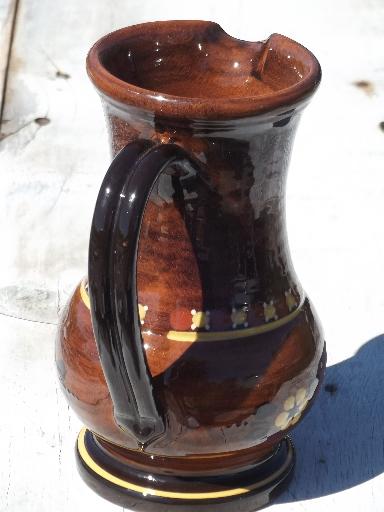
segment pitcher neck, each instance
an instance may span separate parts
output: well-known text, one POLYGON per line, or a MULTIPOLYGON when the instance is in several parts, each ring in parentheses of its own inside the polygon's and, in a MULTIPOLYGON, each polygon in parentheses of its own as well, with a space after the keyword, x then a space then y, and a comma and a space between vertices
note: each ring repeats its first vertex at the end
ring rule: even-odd
POLYGON ((158 210, 160 217, 164 219, 163 213, 172 208, 182 217, 196 260, 201 283, 205 283, 201 307, 206 310, 228 308, 240 309, 255 304, 284 303, 288 295, 293 304, 302 301, 302 292, 291 263, 285 224, 285 182, 292 146, 300 112, 292 111, 270 114, 258 119, 245 119, 207 124, 191 120, 182 122, 152 116, 148 113, 134 109, 121 112, 108 102, 105 107, 110 134, 112 153, 115 153, 131 141, 141 137, 161 143, 175 143, 186 149, 197 162, 201 169, 199 180, 193 175, 176 178, 164 171, 155 187, 151 200, 158 210))

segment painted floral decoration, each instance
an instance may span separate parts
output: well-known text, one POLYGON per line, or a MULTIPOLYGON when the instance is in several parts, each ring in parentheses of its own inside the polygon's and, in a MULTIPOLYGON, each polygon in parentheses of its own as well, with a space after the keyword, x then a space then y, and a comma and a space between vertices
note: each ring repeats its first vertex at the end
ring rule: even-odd
POLYGON ((139 303, 138 306, 139 315, 140 321, 143 326, 145 318, 145 317, 148 310, 148 306, 147 305, 143 305, 139 303))
POLYGON ((284 430, 292 426, 298 422, 300 418, 302 413, 306 406, 310 398, 307 389, 303 388, 299 388, 296 393, 291 395, 284 401, 283 406, 283 411, 279 413, 275 420, 275 426, 282 430, 284 430))
POLYGON ((235 328, 239 326, 248 327, 247 316, 247 312, 244 308, 240 309, 232 308, 231 319, 232 323, 232 327, 235 328))
POLYGON ((198 328, 204 328, 208 330, 209 330, 209 315, 210 317, 209 311, 204 312, 202 311, 198 311, 192 308, 191 312, 192 318, 191 329, 194 330, 198 328))
POLYGON ((297 302, 290 288, 289 290, 285 292, 285 294, 286 304, 290 312, 294 310, 297 306, 297 302))
POLYGON ((279 318, 278 317, 275 306, 274 307, 274 303, 272 300, 268 303, 263 303, 265 323, 266 322, 268 322, 272 320, 276 320, 279 318))

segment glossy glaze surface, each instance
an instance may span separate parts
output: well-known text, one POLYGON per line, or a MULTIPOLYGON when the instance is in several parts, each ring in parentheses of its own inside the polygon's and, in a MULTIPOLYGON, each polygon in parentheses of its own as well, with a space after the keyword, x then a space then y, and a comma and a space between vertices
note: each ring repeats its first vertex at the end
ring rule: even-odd
POLYGON ((114 417, 118 426, 143 444, 164 433, 165 426, 146 362, 142 343, 140 318, 137 303, 137 267, 138 247, 145 208, 153 185, 162 168, 169 163, 169 154, 182 150, 174 145, 160 145, 156 148, 148 141, 138 140, 129 144, 113 161, 105 177, 96 203, 90 235, 88 272, 90 305, 92 323, 101 363, 114 406, 114 417))
POLYGON ((276 493, 280 492, 291 476, 295 458, 291 441, 287 438, 280 443, 272 455, 261 464, 254 464, 240 472, 220 475, 192 478, 160 474, 154 471, 140 471, 128 465, 125 460, 121 461, 108 451, 105 451, 93 434, 84 428, 79 434, 76 452, 79 471, 89 486, 104 497, 121 506, 144 511, 168 511, 172 509, 179 511, 197 509, 205 511, 232 512, 235 508, 241 512, 253 512, 269 503, 276 493))
POLYGON ((306 48, 286 37, 278 34, 273 34, 263 42, 248 42, 231 37, 216 23, 201 21, 170 21, 143 24, 125 28, 107 35, 96 43, 88 55, 87 67, 90 77, 100 91, 113 100, 137 106, 160 115, 182 118, 201 118, 213 120, 248 116, 290 105, 303 100, 315 90, 320 80, 321 71, 317 60, 306 48))
MULTIPOLYGON (((138 440, 124 432, 116 425, 111 398, 100 363, 93 335, 85 283, 77 288, 62 320, 57 346, 57 358, 61 381, 69 401, 87 426, 107 442, 119 445, 124 455, 143 468, 155 464, 171 472, 195 473, 247 466, 271 453, 278 442, 309 407, 321 381, 325 366, 324 340, 314 311, 301 287, 291 264, 285 229, 284 196, 286 173, 295 132, 301 111, 319 81, 320 69, 314 57, 299 45, 279 35, 274 49, 265 56, 262 43, 249 44, 230 39, 211 24, 190 25, 190 31, 197 31, 193 46, 204 35, 221 56, 223 44, 231 46, 233 57, 230 76, 221 98, 211 99, 209 87, 196 87, 201 82, 196 78, 194 98, 154 100, 150 93, 135 94, 137 84, 155 87, 164 95, 172 92, 165 76, 157 68, 152 53, 143 59, 131 85, 120 81, 132 78, 120 51, 127 48, 126 41, 116 43, 126 32, 118 32, 99 43, 104 67, 117 78, 106 83, 95 62, 95 46, 88 61, 88 71, 102 94, 114 154, 128 143, 138 139, 180 145, 201 170, 197 173, 174 165, 165 170, 156 183, 146 208, 140 235, 137 275, 138 299, 144 352, 157 401, 165 424, 165 433, 140 451, 138 440), (265 85, 243 86, 233 62, 249 61, 251 47, 255 52, 256 67, 265 85), (298 68, 302 77, 280 63, 288 41, 292 52, 292 66, 298 68), (205 98, 197 97, 206 89, 205 98), (274 68, 274 57, 280 64, 274 68), (272 59, 268 69, 268 54, 272 59)), ((217 57, 204 71, 213 88, 224 62, 217 57)), ((191 94, 184 84, 186 72, 175 67, 175 73, 181 76, 177 93, 191 94)), ((139 31, 152 47, 155 39, 149 26, 147 34, 134 27, 132 37, 139 31)), ((200 77, 201 61, 189 62, 192 76, 200 77)), ((185 44, 178 41, 176 29, 172 52, 185 51, 185 44)), ((147 48, 141 39, 134 52, 147 48)), ((174 53, 163 48, 166 61, 174 53)), ((183 24, 183 38, 189 33, 183 24)))

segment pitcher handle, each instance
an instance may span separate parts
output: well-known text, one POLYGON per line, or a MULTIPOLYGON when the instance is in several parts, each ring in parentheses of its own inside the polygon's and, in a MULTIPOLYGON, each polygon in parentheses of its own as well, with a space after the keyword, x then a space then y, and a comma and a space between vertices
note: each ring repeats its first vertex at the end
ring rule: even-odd
POLYGON ((147 444, 165 432, 164 417, 155 396, 152 380, 144 352, 138 307, 137 288, 137 256, 141 225, 146 205, 155 182, 164 169, 172 164, 188 162, 189 166, 196 167, 188 154, 179 146, 172 144, 155 145, 151 142, 139 140, 129 144, 119 152, 110 166, 102 183, 95 207, 90 236, 88 271, 90 301, 93 329, 103 370, 114 406, 114 417, 118 426, 135 437, 139 445, 147 444))

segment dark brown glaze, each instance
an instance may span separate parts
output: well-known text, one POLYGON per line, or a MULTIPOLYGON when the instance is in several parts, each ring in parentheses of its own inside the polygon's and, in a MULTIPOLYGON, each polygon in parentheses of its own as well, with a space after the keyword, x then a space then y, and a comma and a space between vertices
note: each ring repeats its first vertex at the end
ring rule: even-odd
POLYGON ((115 422, 111 398, 101 367, 93 334, 89 309, 77 288, 61 321, 57 345, 57 361, 61 382, 70 404, 107 451, 128 460, 139 470, 156 466, 158 472, 190 475, 207 473, 218 474, 243 469, 268 456, 291 427, 307 412, 316 394, 325 369, 324 340, 314 312, 295 275, 290 258, 285 229, 284 195, 287 166, 300 113, 319 83, 321 69, 310 51, 282 36, 273 36, 265 43, 249 43, 229 37, 217 25, 206 22, 161 22, 123 29, 105 37, 94 46, 88 57, 88 73, 102 94, 113 154, 139 138, 157 144, 171 143, 182 147, 199 167, 199 174, 177 165, 165 169, 155 185, 145 211, 140 236, 137 269, 137 284, 143 346, 152 382, 165 424, 165 432, 142 450, 135 438, 120 429, 115 422), (200 55, 199 43, 208 55, 200 55))
POLYGON ((99 494, 114 503, 133 510, 170 512, 168 510, 187 511, 196 509, 208 512, 232 512, 235 508, 240 512, 252 512, 268 504, 286 485, 292 476, 295 458, 292 442, 287 438, 278 444, 272 455, 264 460, 262 464, 253 463, 250 467, 237 472, 219 475, 192 477, 167 475, 153 471, 142 471, 127 464, 126 459, 121 460, 102 448, 95 435, 88 430, 80 434, 76 452, 79 471, 88 485, 99 494), (116 478, 129 484, 125 488, 116 482, 116 478), (107 475, 102 476, 98 470, 101 466, 107 475))
POLYGON ((164 423, 154 393, 154 389, 145 358, 142 341, 140 320, 137 303, 137 257, 141 226, 145 209, 153 185, 164 166, 170 163, 168 154, 183 151, 175 145, 160 145, 155 147, 147 141, 137 140, 128 145, 114 159, 103 181, 96 204, 90 234, 88 273, 90 305, 93 329, 101 363, 114 406, 114 418, 119 427, 135 437, 139 443, 147 443, 164 432, 164 423), (159 162, 160 152, 166 152, 163 162, 159 162), (155 165, 147 166, 151 160, 155 165))
POLYGON ((320 81, 320 67, 315 57, 305 48, 288 38, 274 33, 264 42, 247 42, 228 36, 218 24, 204 21, 169 21, 149 23, 127 27, 107 35, 96 43, 88 55, 87 68, 90 77, 100 91, 113 100, 140 107, 159 115, 186 118, 218 119, 248 116, 296 103, 312 93, 320 81))
MULTIPOLYGON (((168 408, 167 429, 166 437, 152 444, 146 453, 139 451, 131 454, 132 460, 145 465, 158 465, 159 457, 167 469, 177 471, 186 463, 184 470, 189 472, 213 469, 220 470, 224 465, 243 466, 266 456, 285 432, 278 431, 266 439, 272 422, 283 408, 283 404, 273 400, 281 386, 293 379, 304 369, 304 375, 296 386, 305 387, 316 377, 320 382, 325 366, 325 354, 320 351, 322 343, 307 303, 302 314, 294 322, 297 328, 283 327, 276 333, 272 333, 265 337, 261 348, 257 347, 260 341, 235 339, 231 341, 187 344, 189 348, 174 362, 175 355, 169 350, 169 370, 154 379, 155 387, 163 392, 163 406, 168 408), (283 330, 292 332, 282 343, 279 336, 283 330), (203 370, 210 369, 212 375, 203 375, 198 366, 199 360, 203 370), (250 371, 264 373, 260 379, 250 375, 250 371), (317 337, 318 352, 314 352, 313 334, 317 337), (217 351, 222 352, 219 365, 217 358, 217 351), (269 354, 275 350, 277 354, 274 359, 269 354), (188 467, 185 455, 191 455, 188 467), (263 371, 267 361, 271 361, 268 367, 263 371), (259 405, 260 417, 256 416, 259 405)), ((94 339, 90 337, 91 329, 90 312, 82 301, 78 287, 63 319, 56 355, 60 372, 60 379, 70 404, 88 427, 106 440, 121 446, 134 449, 138 446, 136 440, 130 438, 115 424, 112 403, 100 364, 94 339)), ((149 346, 152 342, 151 337, 144 334, 144 343, 149 346)), ((181 342, 171 341, 170 345, 178 349, 181 342)), ((150 369, 153 375, 153 367, 149 359, 150 369)))

